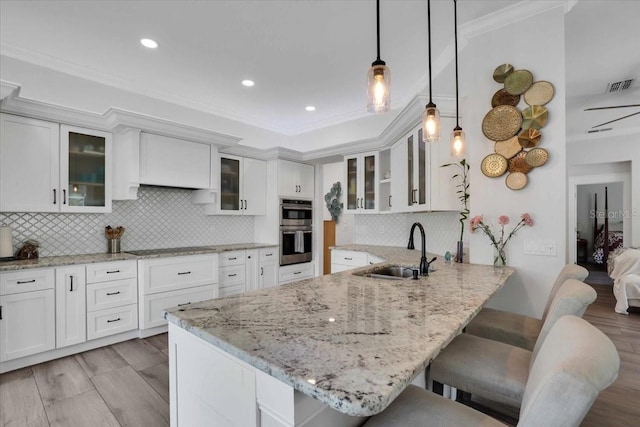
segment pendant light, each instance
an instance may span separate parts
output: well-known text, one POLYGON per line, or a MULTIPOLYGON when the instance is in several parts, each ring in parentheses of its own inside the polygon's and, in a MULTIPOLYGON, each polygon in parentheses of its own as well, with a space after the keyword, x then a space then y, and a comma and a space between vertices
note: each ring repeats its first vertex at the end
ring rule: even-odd
POLYGON ((380 0, 376 0, 377 30, 377 58, 372 64, 367 74, 367 111, 371 113, 383 113, 390 110, 390 71, 385 62, 380 59, 380 19, 379 14, 380 4, 380 0))
POLYGON ((429 81, 429 103, 425 106, 425 110, 422 115, 422 133, 424 142, 437 142, 440 138, 440 114, 432 100, 432 88, 431 65, 431 36, 430 13, 430 0, 428 0, 427 3, 428 29, 428 59, 429 81))
POLYGON ((458 79, 458 54, 457 31, 457 0, 453 0, 454 6, 454 34, 455 56, 455 72, 456 94, 456 127, 454 128, 450 138, 451 155, 455 157, 464 157, 466 149, 466 144, 465 133, 459 125, 459 102, 458 79))

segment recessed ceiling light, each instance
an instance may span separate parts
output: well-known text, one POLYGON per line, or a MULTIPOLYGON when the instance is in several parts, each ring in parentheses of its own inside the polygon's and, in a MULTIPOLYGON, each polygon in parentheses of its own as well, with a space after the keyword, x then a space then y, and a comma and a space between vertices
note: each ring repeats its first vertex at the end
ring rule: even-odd
POLYGON ((254 86, 255 82, 251 80, 246 79, 241 82, 243 86, 250 87, 254 86))
POLYGON ((140 40, 140 43, 144 46, 151 49, 154 49, 158 47, 158 43, 152 39, 144 38, 140 40))
POLYGON ((317 109, 313 106, 306 106, 305 109, 307 111, 312 112, 310 111, 314 111, 317 109))

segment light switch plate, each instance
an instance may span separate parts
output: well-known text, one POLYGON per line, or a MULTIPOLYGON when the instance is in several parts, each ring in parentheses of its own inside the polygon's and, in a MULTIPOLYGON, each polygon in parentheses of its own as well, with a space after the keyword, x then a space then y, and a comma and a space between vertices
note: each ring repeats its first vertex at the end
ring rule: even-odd
POLYGON ((557 256, 557 245, 555 240, 525 240, 523 250, 524 254, 532 255, 545 256, 557 256))

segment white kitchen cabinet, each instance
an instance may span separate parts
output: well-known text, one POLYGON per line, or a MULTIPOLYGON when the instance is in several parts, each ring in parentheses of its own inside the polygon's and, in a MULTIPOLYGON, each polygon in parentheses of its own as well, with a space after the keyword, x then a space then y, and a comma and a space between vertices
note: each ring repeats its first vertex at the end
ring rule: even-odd
POLYGON ((138 308, 137 304, 131 304, 87 313, 87 339, 92 340, 136 329, 138 325, 138 308))
POLYGON ((9 212, 73 212, 94 213, 111 211, 111 159, 112 137, 109 133, 5 114, 0 114, 0 211, 9 212))
POLYGON ((385 261, 384 259, 377 257, 366 252, 341 250, 339 249, 332 249, 331 254, 331 274, 353 269, 359 267, 376 264, 385 261))
POLYGON ((199 143, 142 132, 140 138, 140 183, 144 184, 199 189, 207 189, 211 187, 211 145, 199 143))
POLYGON ((220 154, 220 162, 218 212, 224 214, 265 215, 266 211, 266 161, 220 154))
POLYGON ((3 362, 54 349, 56 344, 55 315, 55 275, 53 269, 36 269, 38 270, 17 271, 0 273, 0 362, 3 362))
POLYGON ((283 266, 280 266, 279 271, 279 284, 281 285, 287 283, 295 282, 296 281, 314 277, 314 267, 312 262, 303 263, 283 266))
POLYGON ((60 348, 76 344, 82 343, 86 341, 86 277, 84 265, 56 268, 55 275, 56 279, 55 292, 56 319, 55 323, 56 327, 56 348, 60 348))
POLYGON ((251 249, 245 251, 246 258, 245 261, 245 271, 246 291, 250 291, 259 289, 260 284, 259 275, 260 270, 259 249, 251 249))
POLYGON ((349 213, 377 213, 379 208, 378 188, 379 172, 378 152, 370 152, 345 157, 344 161, 345 167, 345 176, 346 188, 344 189, 346 196, 345 210, 349 213))
POLYGON ((422 141, 422 129, 419 128, 407 135, 391 147, 391 166, 392 174, 391 191, 393 199, 392 212, 404 212, 426 210, 430 210, 430 187, 429 172, 430 162, 428 144, 422 141))
POLYGON ((259 288, 263 289, 277 286, 279 282, 279 265, 278 261, 279 249, 277 246, 272 248, 261 248, 259 251, 259 270, 260 268, 259 277, 259 288))
POLYGON ((161 317, 162 310, 182 304, 186 304, 218 297, 218 254, 208 254, 206 255, 199 255, 146 259, 138 260, 139 304, 139 329, 146 330, 160 326, 166 326, 166 320, 161 317))
POLYGON ((283 197, 304 198, 313 199, 314 195, 314 166, 300 163, 283 160, 278 160, 278 196, 283 197))

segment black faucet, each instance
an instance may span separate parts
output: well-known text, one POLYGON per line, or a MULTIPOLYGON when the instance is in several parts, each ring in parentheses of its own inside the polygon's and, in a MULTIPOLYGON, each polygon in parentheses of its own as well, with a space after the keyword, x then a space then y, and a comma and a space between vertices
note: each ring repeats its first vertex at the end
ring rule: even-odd
POLYGON ((435 260, 435 258, 428 262, 426 258, 426 241, 424 229, 422 225, 418 221, 412 225, 410 232, 410 236, 407 248, 412 250, 415 249, 413 235, 414 237, 414 228, 418 227, 422 239, 421 256, 419 269, 420 275, 424 276, 428 276, 429 270, 429 264, 435 260))

